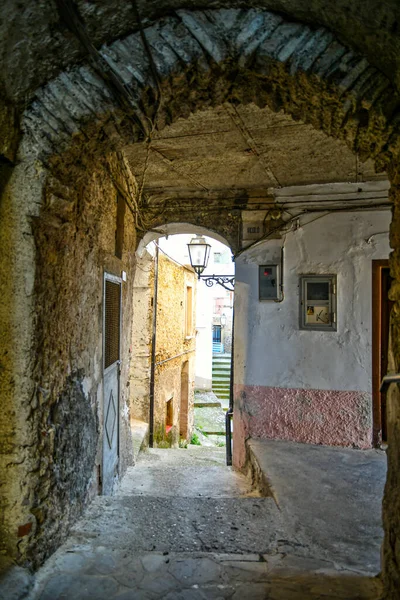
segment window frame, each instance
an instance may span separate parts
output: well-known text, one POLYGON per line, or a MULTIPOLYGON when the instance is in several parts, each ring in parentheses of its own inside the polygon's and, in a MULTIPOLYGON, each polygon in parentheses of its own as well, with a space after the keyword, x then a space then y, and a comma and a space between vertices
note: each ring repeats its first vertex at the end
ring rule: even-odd
POLYGON ((322 331, 337 332, 337 274, 306 274, 300 276, 299 285, 299 325, 301 330, 314 331, 322 331), (307 283, 329 283, 329 295, 328 300, 312 300, 307 297, 307 283), (307 311, 309 306, 311 307, 317 306, 322 307, 328 306, 329 322, 328 324, 307 323, 307 311), (316 305, 315 302, 319 303, 316 305))

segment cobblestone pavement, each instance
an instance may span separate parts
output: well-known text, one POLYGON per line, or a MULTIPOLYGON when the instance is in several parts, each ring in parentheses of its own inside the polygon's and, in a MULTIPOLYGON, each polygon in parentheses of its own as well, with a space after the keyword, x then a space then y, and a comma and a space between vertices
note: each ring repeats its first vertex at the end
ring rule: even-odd
POLYGON ((137 466, 131 469, 114 497, 98 497, 87 510, 84 517, 74 528, 67 542, 53 555, 36 575, 34 588, 29 600, 224 600, 334 600, 379 599, 380 582, 370 574, 313 556, 310 550, 297 543, 294 534, 289 541, 281 513, 272 498, 261 498, 254 494, 245 478, 224 466, 225 449, 221 448, 196 448, 185 450, 155 450, 142 454, 137 466))

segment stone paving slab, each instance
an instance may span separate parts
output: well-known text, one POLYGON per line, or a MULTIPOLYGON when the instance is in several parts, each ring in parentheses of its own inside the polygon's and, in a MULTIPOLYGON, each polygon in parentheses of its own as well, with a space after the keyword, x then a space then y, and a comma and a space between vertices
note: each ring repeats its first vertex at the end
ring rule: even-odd
POLYGON ((131 554, 112 551, 102 546, 93 547, 88 545, 80 546, 69 543, 57 551, 37 576, 34 591, 29 600, 178 600, 318 600, 378 600, 381 591, 380 580, 345 571, 337 571, 331 562, 317 561, 313 564, 307 563, 308 572, 304 572, 304 566, 296 558, 280 554, 263 556, 256 554, 232 555, 213 553, 151 553, 131 554))

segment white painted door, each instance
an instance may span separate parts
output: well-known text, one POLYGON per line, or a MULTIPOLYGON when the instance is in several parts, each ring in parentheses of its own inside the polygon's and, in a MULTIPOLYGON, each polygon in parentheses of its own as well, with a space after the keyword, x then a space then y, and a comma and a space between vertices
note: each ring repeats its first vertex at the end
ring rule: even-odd
POLYGON ((120 384, 119 380, 120 368, 121 311, 121 279, 105 273, 104 282, 103 360, 104 369, 103 380, 103 457, 102 480, 102 495, 108 495, 112 494, 114 483, 118 476, 119 450, 119 398, 120 384))

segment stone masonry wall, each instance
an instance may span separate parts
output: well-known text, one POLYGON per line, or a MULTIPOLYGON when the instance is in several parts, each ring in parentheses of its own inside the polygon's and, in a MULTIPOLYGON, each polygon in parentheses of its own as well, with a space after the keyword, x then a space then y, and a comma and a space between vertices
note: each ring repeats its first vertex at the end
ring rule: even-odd
MULTIPOLYGON (((98 473, 102 460, 102 359, 103 271, 120 276, 123 269, 128 273, 127 282, 123 284, 122 360, 120 406, 120 475, 131 461, 131 449, 127 384, 129 367, 130 327, 134 257, 136 236, 133 216, 127 209, 125 215, 124 251, 122 261, 114 255, 115 243, 117 186, 122 191, 127 187, 127 173, 121 157, 110 155, 99 162, 85 156, 79 163, 69 164, 67 157, 53 162, 50 172, 36 163, 30 185, 25 175, 26 193, 35 199, 35 189, 31 183, 37 181, 36 210, 20 229, 23 242, 30 244, 30 261, 36 254, 36 269, 26 264, 20 280, 16 273, 10 315, 14 320, 7 331, 15 338, 9 345, 18 355, 20 343, 28 357, 5 356, 2 365, 14 380, 19 369, 20 378, 4 399, 7 424, 1 423, 2 432, 8 427, 10 433, 2 449, 8 456, 7 471, 15 482, 4 481, 3 525, 4 537, 10 548, 1 549, 22 564, 37 566, 58 547, 88 500, 99 491, 98 473), (29 304, 21 298, 23 294, 27 295, 29 304)), ((9 243, 10 261, 15 263, 13 244, 9 243)), ((26 261, 28 255, 21 244, 19 249, 26 261)), ((19 188, 10 190, 18 197, 19 188)), ((5 218, 13 215, 11 208, 5 218)))
POLYGON ((128 396, 128 382, 135 230, 132 214, 126 209, 122 261, 115 256, 117 197, 116 180, 121 190, 127 185, 123 162, 114 155, 97 162, 88 161, 82 165, 65 165, 62 160, 54 165, 53 174, 48 181, 43 209, 34 226, 37 254, 37 275, 35 288, 37 320, 36 333, 37 358, 34 371, 38 389, 38 415, 35 419, 39 432, 39 474, 31 497, 33 521, 32 535, 34 540, 28 554, 32 562, 36 564, 57 547, 89 498, 100 491, 98 475, 102 462, 102 425, 103 421, 102 374, 103 272, 121 276, 122 269, 128 273, 127 282, 122 284, 122 335, 121 346, 122 368, 120 378, 120 458, 119 471, 121 475, 131 460, 128 396))
POLYGON ((136 419, 149 423, 149 407, 151 351, 153 313, 152 307, 154 288, 154 257, 145 250, 143 256, 137 259, 134 282, 133 293, 132 320, 132 348, 130 378, 130 393, 131 419, 136 419))
POLYGON ((160 252, 159 259, 157 319, 156 369, 155 378, 155 400, 154 435, 155 445, 177 445, 180 437, 180 414, 182 369, 186 361, 189 361, 189 382, 188 438, 190 438, 193 427, 194 381, 194 374, 193 370, 195 346, 195 299, 196 279, 193 271, 180 266, 169 259, 160 252), (192 286, 193 293, 192 316, 193 327, 191 332, 186 332, 185 318, 186 286, 192 286), (165 433, 166 413, 166 402, 172 398, 173 412, 173 427, 169 434, 165 433), (164 364, 157 364, 166 360, 164 364))
POLYGON ((0 305, 0 378, 1 400, 0 423, 0 570, 7 568, 10 562, 23 560, 29 537, 32 533, 34 519, 31 513, 32 480, 39 469, 38 453, 35 449, 37 442, 36 430, 32 422, 34 410, 37 406, 36 391, 31 370, 35 361, 34 340, 34 320, 35 246, 31 228, 31 219, 39 214, 42 198, 42 192, 47 173, 41 165, 34 162, 21 162, 16 166, 8 166, 8 175, 2 182, 0 209, 0 286, 2 297, 0 305))

